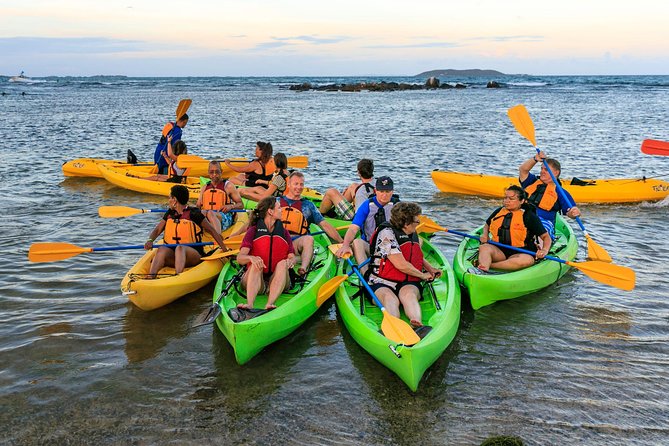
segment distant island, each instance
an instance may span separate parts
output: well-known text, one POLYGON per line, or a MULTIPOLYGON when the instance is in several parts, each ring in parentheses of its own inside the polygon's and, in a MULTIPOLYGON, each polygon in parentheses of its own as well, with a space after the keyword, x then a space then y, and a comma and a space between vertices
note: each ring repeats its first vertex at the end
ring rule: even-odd
POLYGON ((464 70, 448 69, 440 69, 438 70, 432 70, 423 72, 414 76, 415 77, 431 77, 454 76, 464 77, 465 76, 489 77, 492 76, 506 76, 506 74, 495 70, 468 69, 464 70))

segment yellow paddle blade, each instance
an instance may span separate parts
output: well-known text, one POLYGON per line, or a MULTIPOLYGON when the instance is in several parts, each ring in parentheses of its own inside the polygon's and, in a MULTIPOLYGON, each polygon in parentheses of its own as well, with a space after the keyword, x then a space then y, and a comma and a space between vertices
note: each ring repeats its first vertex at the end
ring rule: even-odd
POLYGON ((242 242, 245 235, 245 233, 243 233, 224 239, 225 246, 232 249, 236 249, 240 248, 242 242))
MULTIPOLYGON (((202 258, 203 261, 218 260, 229 257, 237 255, 239 253, 239 249, 232 249, 234 250, 226 251, 227 252, 218 251, 215 253, 209 256, 205 257, 202 258)), ((228 246, 226 242, 226 246, 228 246)))
POLYGON ((321 200, 324 198, 323 194, 316 190, 311 188, 304 188, 301 195, 302 197, 313 200, 321 200))
POLYGON ((186 114, 193 100, 189 99, 182 99, 179 103, 177 108, 176 111, 176 118, 177 120, 183 116, 185 114, 186 114))
POLYGON ((420 223, 417 227, 416 232, 419 233, 432 233, 440 231, 447 231, 447 229, 441 226, 435 222, 430 218, 424 215, 419 216, 420 223))
POLYGON ((612 259, 606 250, 598 244, 591 238, 589 234, 585 234, 586 239, 588 243, 587 246, 588 252, 587 256, 588 260, 599 261, 608 263, 612 263, 612 259))
POLYGON ((292 156, 294 157, 289 157, 287 158, 288 164, 289 167, 298 168, 307 168, 308 166, 308 157, 306 156, 292 156))
MULTIPOLYGON (((342 247, 342 244, 340 243, 338 244, 330 244, 328 247, 332 254, 336 254, 338 250, 342 247)), ((345 259, 346 258, 350 257, 350 254, 347 253, 343 258, 345 259)))
POLYGON ((118 218, 132 216, 138 214, 145 213, 145 210, 130 207, 122 206, 100 206, 98 212, 99 216, 105 218, 118 218))
POLYGON ((579 270, 591 278, 599 282, 624 290, 630 291, 635 288, 635 273, 632 269, 611 263, 607 263, 599 261, 573 262, 566 261, 566 264, 579 270))
POLYGON ((381 326, 384 336, 396 343, 400 343, 409 346, 413 345, 419 342, 420 338, 411 327, 408 323, 390 314, 383 308, 383 320, 381 326))
POLYGON ((77 255, 83 253, 92 252, 92 248, 84 248, 69 243, 57 242, 44 242, 42 243, 35 243, 30 246, 28 256, 29 261, 34 262, 47 262, 63 260, 77 255))
POLYGON ((326 300, 330 298, 343 282, 347 280, 349 276, 345 275, 336 276, 329 280, 324 284, 320 288, 318 292, 317 299, 317 306, 320 307, 326 300))
POLYGON ((509 108, 508 115, 515 128, 520 134, 531 142, 533 146, 537 147, 536 141, 534 124, 527 110, 524 105, 520 104, 519 105, 509 108))
POLYGON ((177 166, 180 168, 190 168, 200 166, 205 163, 208 165, 209 161, 203 158, 196 155, 183 154, 178 156, 177 161, 177 166))

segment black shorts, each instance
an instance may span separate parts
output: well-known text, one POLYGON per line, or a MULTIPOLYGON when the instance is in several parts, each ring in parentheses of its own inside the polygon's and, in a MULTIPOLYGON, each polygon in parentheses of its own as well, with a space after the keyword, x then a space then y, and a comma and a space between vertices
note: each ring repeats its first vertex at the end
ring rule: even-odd
MULTIPOLYGON (((507 248, 505 248, 498 246, 498 247, 506 257, 507 259, 511 256, 515 254, 523 254, 522 252, 507 248)), ((527 248, 525 247, 521 249, 523 249, 527 250, 527 248)), ((531 254, 534 256, 535 254, 536 253, 531 254)))
MULTIPOLYGON (((204 247, 202 246, 189 246, 194 249, 199 253, 201 257, 204 257, 204 247)), ((168 249, 175 251, 176 247, 168 247, 168 249)), ((162 245, 156 245, 159 247, 162 245)))

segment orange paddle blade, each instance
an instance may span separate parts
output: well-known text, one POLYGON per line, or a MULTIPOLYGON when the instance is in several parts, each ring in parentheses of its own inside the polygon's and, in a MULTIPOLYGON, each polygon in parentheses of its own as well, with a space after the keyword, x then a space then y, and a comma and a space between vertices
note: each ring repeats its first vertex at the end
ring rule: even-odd
POLYGON ((430 218, 424 215, 419 216, 420 223, 417 227, 416 232, 419 233, 427 233, 431 234, 440 231, 444 231, 448 232, 448 230, 438 224, 430 218))
POLYGON ((388 313, 385 309, 382 309, 383 315, 383 320, 381 326, 384 336, 396 343, 400 343, 409 346, 413 345, 419 342, 420 338, 411 327, 408 323, 388 313))
POLYGON ((669 156, 669 142, 662 141, 649 139, 647 139, 642 142, 641 149, 641 153, 652 155, 669 156))
POLYGON ((508 115, 515 128, 520 134, 531 142, 533 146, 537 147, 536 141, 534 124, 527 110, 524 105, 520 104, 519 105, 512 107, 508 110, 508 115))
POLYGON ((599 261, 609 263, 613 261, 611 257, 606 250, 594 241, 589 234, 586 233, 585 235, 587 242, 587 256, 588 260, 599 261))
POLYGON ((178 168, 190 168, 200 166, 205 163, 208 165, 209 161, 203 158, 196 155, 184 154, 178 156, 177 163, 178 168))
POLYGON ((176 110, 176 119, 178 120, 185 114, 186 114, 193 100, 189 99, 182 99, 179 103, 176 110))
POLYGON ((289 167, 298 168, 307 168, 308 166, 308 157, 306 156, 292 156, 294 157, 289 157, 287 158, 288 164, 289 167))
POLYGON ((336 276, 329 280, 324 284, 320 288, 318 292, 317 299, 317 306, 319 307, 328 299, 332 296, 342 283, 343 283, 347 280, 349 276, 345 275, 336 276))
POLYGON ((224 239, 225 246, 231 249, 239 249, 243 240, 245 233, 240 234, 236 235, 235 236, 224 239))
POLYGON ((98 212, 99 216, 105 218, 118 218, 132 216, 138 214, 145 213, 145 210, 124 206, 100 206, 98 212))
POLYGON ((567 261, 566 264, 581 271, 589 277, 597 281, 623 290, 630 291, 635 288, 635 273, 632 269, 615 264, 598 261, 574 262, 567 261))
POLYGON ((30 246, 28 256, 29 261, 34 262, 47 262, 63 260, 75 256, 79 254, 93 251, 92 248, 84 248, 69 243, 57 242, 45 242, 43 243, 35 243, 30 246))
MULTIPOLYGON (((202 258, 203 261, 218 260, 225 258, 226 258, 237 255, 239 253, 239 249, 232 249, 232 250, 224 252, 222 251, 218 251, 215 253, 209 256, 205 257, 202 258)), ((226 242, 226 246, 228 246, 226 242)))

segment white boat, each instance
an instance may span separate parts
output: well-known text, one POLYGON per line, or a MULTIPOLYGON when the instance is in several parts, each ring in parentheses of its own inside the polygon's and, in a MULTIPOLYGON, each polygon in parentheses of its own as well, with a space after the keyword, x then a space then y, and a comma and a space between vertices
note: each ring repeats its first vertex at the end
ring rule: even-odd
POLYGON ((24 74, 23 70, 20 75, 16 76, 10 77, 9 82, 30 83, 34 83, 38 81, 36 81, 24 75, 24 74))

